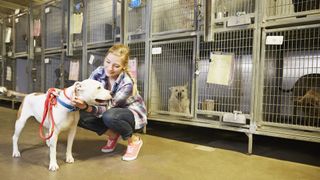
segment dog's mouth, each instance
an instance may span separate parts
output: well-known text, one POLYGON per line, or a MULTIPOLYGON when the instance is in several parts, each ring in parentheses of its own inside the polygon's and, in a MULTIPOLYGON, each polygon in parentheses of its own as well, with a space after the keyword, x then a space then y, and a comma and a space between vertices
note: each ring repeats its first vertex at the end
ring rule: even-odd
POLYGON ((99 104, 100 105, 107 105, 108 103, 108 101, 106 100, 99 99, 95 99, 95 102, 99 104))

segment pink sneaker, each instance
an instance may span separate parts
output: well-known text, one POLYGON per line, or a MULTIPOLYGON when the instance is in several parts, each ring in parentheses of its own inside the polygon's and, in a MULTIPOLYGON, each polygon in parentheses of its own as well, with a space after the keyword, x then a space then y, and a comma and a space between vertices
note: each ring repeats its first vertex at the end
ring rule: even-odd
POLYGON ((127 161, 135 160, 137 157, 142 146, 143 142, 140 138, 140 140, 138 142, 129 144, 128 145, 125 155, 122 158, 122 160, 127 161))
POLYGON ((112 152, 114 151, 118 141, 119 141, 120 137, 120 135, 117 135, 116 137, 112 139, 110 137, 107 141, 107 143, 103 148, 102 146, 101 151, 107 153, 112 152))

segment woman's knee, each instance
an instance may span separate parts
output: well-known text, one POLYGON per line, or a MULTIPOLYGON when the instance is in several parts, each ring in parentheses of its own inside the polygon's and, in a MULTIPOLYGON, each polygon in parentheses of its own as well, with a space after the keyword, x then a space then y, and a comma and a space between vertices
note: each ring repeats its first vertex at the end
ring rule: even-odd
POLYGON ((109 109, 109 110, 103 113, 102 117, 104 124, 108 127, 112 126, 117 119, 117 114, 113 109, 109 109))

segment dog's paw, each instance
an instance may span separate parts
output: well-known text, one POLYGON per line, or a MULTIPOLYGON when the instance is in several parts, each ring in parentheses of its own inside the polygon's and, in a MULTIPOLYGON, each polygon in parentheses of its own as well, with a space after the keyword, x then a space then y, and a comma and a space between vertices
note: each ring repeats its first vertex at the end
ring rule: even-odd
POLYGON ((15 151, 12 153, 12 157, 17 158, 19 158, 21 156, 19 151, 15 151))
POLYGON ((57 171, 59 168, 58 164, 56 163, 50 163, 49 168, 50 171, 57 171))
POLYGON ((66 158, 66 162, 69 163, 74 163, 74 157, 73 159, 72 155, 70 155, 68 156, 67 154, 66 158))

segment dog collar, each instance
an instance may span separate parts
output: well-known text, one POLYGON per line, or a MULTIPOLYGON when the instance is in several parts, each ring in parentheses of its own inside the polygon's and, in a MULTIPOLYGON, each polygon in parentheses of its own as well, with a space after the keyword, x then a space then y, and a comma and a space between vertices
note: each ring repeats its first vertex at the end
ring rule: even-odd
POLYGON ((69 109, 70 112, 75 111, 77 111, 77 108, 64 102, 58 97, 57 96, 57 101, 63 106, 68 109, 69 109))

